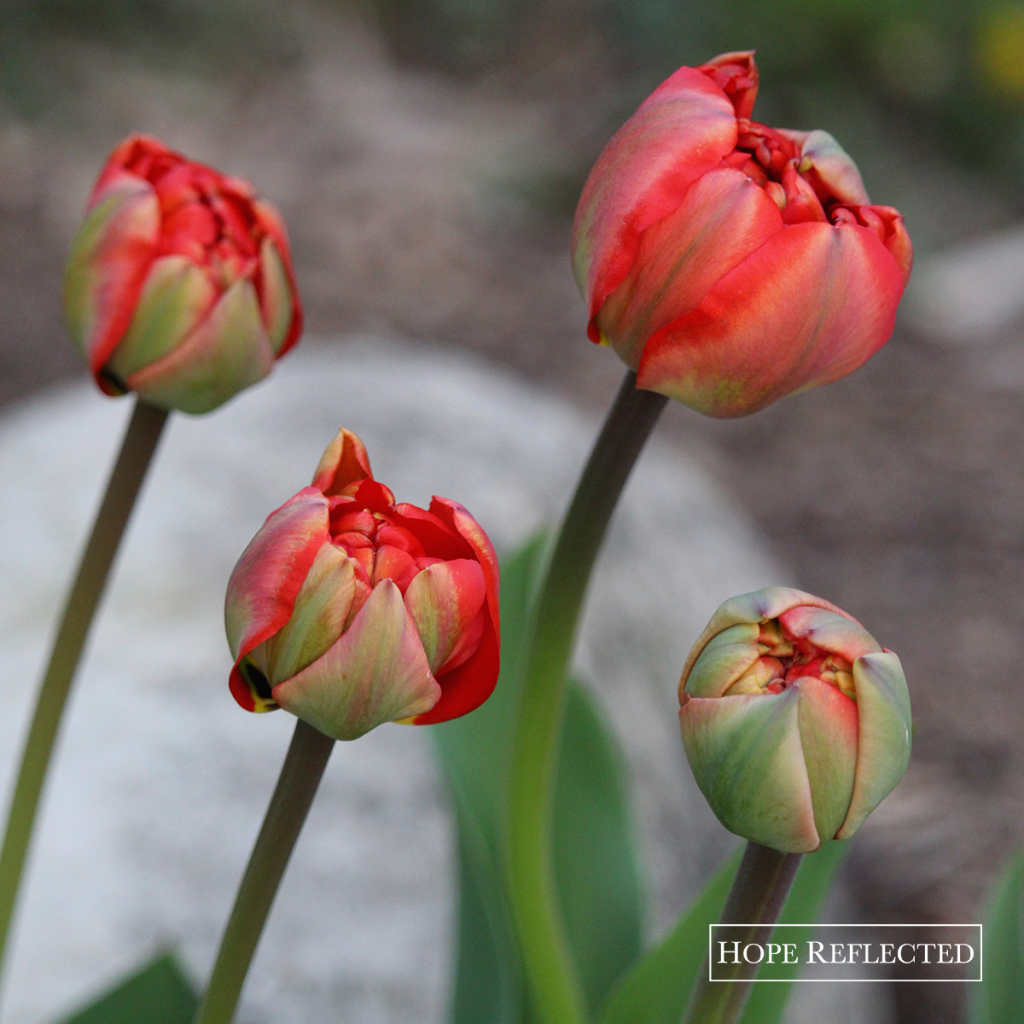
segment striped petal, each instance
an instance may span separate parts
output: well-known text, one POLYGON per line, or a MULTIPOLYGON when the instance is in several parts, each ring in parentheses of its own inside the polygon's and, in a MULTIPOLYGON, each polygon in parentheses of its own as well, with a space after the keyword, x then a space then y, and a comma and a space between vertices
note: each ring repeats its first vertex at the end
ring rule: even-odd
POLYGON ((812 676, 803 676, 793 687, 799 691, 798 721, 802 748, 810 786, 816 831, 823 840, 832 839, 841 827, 849 811, 854 785, 858 753, 858 716, 856 704, 832 685, 812 676))
POLYGON ((290 335, 295 312, 293 291, 285 265, 277 248, 272 239, 268 237, 262 241, 260 259, 260 302, 264 323, 275 355, 280 355, 290 335))
POLYGON ((679 206, 640 235, 636 256, 627 276, 599 310, 596 325, 630 369, 637 370, 648 338, 670 322, 698 307, 711 288, 725 275, 784 226, 778 205, 756 184, 738 169, 722 168, 707 173, 690 187, 679 206))
POLYGON ((255 289, 249 280, 239 279, 223 294, 209 314, 176 349, 163 358, 127 377, 126 384, 142 398, 160 407, 196 414, 211 411, 245 388, 267 376, 273 364, 274 354, 263 325, 255 289))
POLYGON ((856 690, 859 732, 856 779, 849 811, 836 838, 845 839, 855 833, 867 816, 895 787, 905 772, 909 761, 911 746, 911 713, 908 689, 899 659, 893 652, 885 651, 866 655, 853 663, 853 677, 856 690))
POLYGON ((63 306, 71 335, 100 384, 111 393, 116 389, 99 375, 128 329, 156 251, 160 228, 160 208, 155 194, 149 183, 121 174, 96 196, 83 224, 73 241, 64 277, 63 306))
POLYGON ((218 299, 218 292, 206 271, 182 256, 174 255, 158 259, 152 264, 126 334, 107 365, 110 372, 123 380, 169 354, 203 321, 218 299))
POLYGON ((857 622, 836 606, 814 595, 791 588, 770 587, 734 597, 722 603, 713 615, 708 625, 692 647, 683 670, 680 686, 680 696, 693 666, 704 649, 716 635, 734 625, 764 622, 778 617, 789 609, 802 605, 826 609, 857 622))
POLYGON ((341 635, 353 604, 356 586, 356 576, 353 562, 341 548, 329 543, 320 548, 295 599, 292 611, 286 624, 262 645, 267 648, 265 673, 271 686, 290 678, 324 654, 341 635))
POLYGON ((431 670, 436 676, 442 668, 450 666, 470 642, 477 644, 480 639, 479 630, 474 637, 471 628, 485 603, 486 589, 483 571, 479 563, 466 559, 435 563, 419 572, 410 583, 405 593, 405 604, 421 639, 431 670))
POLYGON ((279 359, 298 342, 302 332, 304 318, 297 285, 291 259, 291 253, 285 224, 276 208, 268 202, 257 197, 252 197, 251 210, 258 226, 272 241, 275 253, 280 262, 291 303, 291 317, 286 331, 280 342, 275 344, 275 351, 279 359))
POLYGON ((499 568, 497 555, 489 538, 474 517, 459 503, 449 499, 433 496, 429 511, 467 543, 481 567, 486 587, 488 609, 496 635, 500 635, 499 594, 499 568))
POLYGON ((282 628, 291 615, 295 600, 313 564, 318 552, 330 539, 327 500, 312 488, 306 488, 269 516, 241 556, 232 573, 228 584, 225 605, 225 625, 232 656, 237 660, 282 628))
POLYGON ((777 128, 779 134, 796 142, 800 148, 803 173, 818 180, 820 192, 834 197, 841 202, 859 205, 869 204, 870 200, 861 175, 855 163, 830 133, 820 130, 804 132, 777 128))
POLYGON ((323 656, 290 679, 273 688, 273 698, 279 705, 339 741, 355 739, 382 723, 422 714, 434 706, 440 697, 440 688, 430 671, 416 628, 408 615, 399 590, 390 580, 376 586, 348 629, 323 656))
POLYGON ((705 646, 684 679, 680 693, 680 700, 684 692, 692 697, 711 698, 721 697, 732 683, 752 667, 759 657, 758 640, 760 629, 758 622, 731 626, 716 634, 705 646))
POLYGON ((373 476, 366 450, 359 436, 341 427, 337 434, 325 450, 315 471, 312 484, 328 496, 339 495, 351 489, 351 485, 358 484, 373 476))
POLYGON ((476 653, 464 663, 440 677, 441 695, 435 706, 428 711, 408 718, 410 724, 424 725, 451 720, 472 711, 486 701, 495 688, 499 672, 499 639, 497 631, 490 617, 485 617, 483 635, 476 653))
POLYGON ((858 658, 865 654, 881 652, 881 647, 863 627, 846 616, 827 609, 802 605, 781 613, 777 618, 793 636, 807 638, 818 648, 840 655, 852 664, 858 658))
POLYGON ((737 835, 785 852, 810 853, 820 845, 814 819, 811 791, 798 728, 799 692, 794 686, 776 695, 738 696, 688 699, 679 712, 684 747, 696 781, 722 825, 737 835))
POLYGON ((699 308, 663 328, 648 341, 638 372, 638 387, 659 392, 712 416, 729 417, 753 413, 785 395, 836 380, 862 365, 889 337, 904 284, 902 269, 873 230, 857 225, 809 222, 787 225, 725 277, 709 293, 699 308))
MULTIPOLYGON (((641 232, 672 212, 682 200, 689 186, 735 148, 738 127, 732 102, 711 78, 695 68, 680 68, 654 91, 604 148, 584 186, 573 227, 572 248, 574 269, 593 321, 607 297, 619 286, 632 265, 641 232)), ((591 338, 597 339, 592 323, 591 338)))

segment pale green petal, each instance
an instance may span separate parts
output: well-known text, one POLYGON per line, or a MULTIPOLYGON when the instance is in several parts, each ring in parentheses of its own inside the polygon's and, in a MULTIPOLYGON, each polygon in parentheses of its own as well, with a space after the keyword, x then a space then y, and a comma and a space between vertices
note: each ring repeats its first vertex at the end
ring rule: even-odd
POLYGON ((841 201, 859 205, 869 204, 870 200, 858 168, 855 163, 830 133, 819 129, 808 132, 803 142, 801 154, 803 159, 811 163, 822 180, 841 201))
POLYGON ((682 679, 686 679, 693 665, 704 648, 717 634, 734 625, 764 622, 777 617, 787 610, 802 604, 830 610, 845 615, 840 609, 819 597, 791 588, 769 587, 761 590, 733 597, 719 606, 704 631, 692 647, 683 670, 682 679))
POLYGON ((849 809, 854 786, 858 747, 858 721, 856 704, 835 687, 812 676, 803 676, 793 685, 799 692, 799 708, 798 719, 804 757, 810 785, 816 830, 823 841, 833 838, 845 820, 849 809))
POLYGON ((99 200, 89 211, 71 246, 63 282, 63 306, 71 337, 94 371, 102 368, 127 329, 134 304, 153 258, 160 231, 160 207, 152 187, 146 181, 124 178, 105 190, 99 200))
POLYGON ((260 260, 262 272, 262 307, 263 317, 270 343, 275 354, 279 353, 288 335, 293 320, 294 304, 291 286, 287 276, 283 262, 276 246, 269 236, 262 243, 260 260))
POLYGON ((425 713, 440 700, 441 688, 430 671, 420 638, 407 612, 399 589, 390 579, 379 582, 349 627, 324 655, 296 675, 275 687, 272 695, 279 705, 339 741, 355 739, 382 723, 425 713))
POLYGON ((172 255, 153 261, 129 328, 108 364, 108 368, 122 381, 173 351, 203 319, 217 300, 217 290, 204 270, 181 255, 172 255))
POLYGON ((255 289, 248 279, 239 279, 225 292, 203 322, 173 352, 126 379, 128 386, 142 398, 160 407, 198 414, 214 409, 245 388, 267 376, 273 364, 273 352, 263 324, 255 289))
POLYGON ((714 636, 699 655, 685 682, 685 692, 691 696, 704 698, 721 697, 732 683, 749 670, 759 657, 757 640, 760 632, 760 623, 733 625, 714 636))
POLYGON ((867 655, 853 663, 853 674, 857 697, 859 732, 856 778, 850 810, 836 838, 845 839, 855 833, 866 817, 893 789, 905 773, 909 761, 911 746, 911 713, 909 695, 901 664, 894 653, 886 651, 867 655))
POLYGON ((480 631, 472 638, 471 628, 487 597, 483 571, 479 563, 469 559, 456 559, 430 566, 417 574, 408 586, 404 600, 422 642, 432 672, 436 672, 447 665, 467 640, 473 638, 479 646, 480 631))
POLYGON ((266 673, 272 687, 291 677, 323 655, 342 634, 355 595, 355 574, 352 561, 345 552, 330 542, 320 549, 296 598, 290 618, 283 628, 266 642, 266 673))
POLYGON ((820 844, 814 821, 811 794, 798 726, 799 693, 793 686, 776 695, 690 698, 679 711, 684 748, 698 784, 721 823, 736 834, 785 852, 813 852, 820 844))

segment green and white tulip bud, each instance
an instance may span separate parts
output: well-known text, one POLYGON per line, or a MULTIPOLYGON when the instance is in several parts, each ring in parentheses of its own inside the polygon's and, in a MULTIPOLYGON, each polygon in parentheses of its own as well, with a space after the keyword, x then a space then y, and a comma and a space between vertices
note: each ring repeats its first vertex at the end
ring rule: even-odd
POLYGON ((911 744, 911 715, 908 689, 898 656, 880 646, 853 617, 824 600, 793 589, 769 588, 730 599, 719 608, 689 654, 679 685, 681 731, 686 754, 698 784, 722 824, 736 834, 786 853, 812 852, 824 841, 849 838, 902 778, 908 764, 911 744))

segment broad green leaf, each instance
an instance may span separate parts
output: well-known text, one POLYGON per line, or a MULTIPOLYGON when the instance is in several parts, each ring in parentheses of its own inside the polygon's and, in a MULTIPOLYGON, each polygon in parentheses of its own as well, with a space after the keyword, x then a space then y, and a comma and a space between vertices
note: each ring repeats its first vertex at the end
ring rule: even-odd
POLYGON ((662 941, 647 951, 620 983, 599 1019, 601 1024, 679 1024, 688 1002, 691 990, 705 962, 708 951, 709 924, 718 922, 741 857, 737 853, 714 875, 673 929, 662 941))
POLYGON ((62 1024, 191 1024, 198 1008, 198 998, 171 954, 166 954, 156 959, 90 1005, 62 1022, 62 1024))
MULTIPOLYGON (((618 988, 600 1019, 600 1024, 678 1024, 684 1013, 694 984, 706 961, 710 924, 717 922, 724 907, 741 855, 738 851, 710 881, 672 931, 637 963, 618 988)), ((819 915, 844 851, 845 843, 832 842, 804 857, 780 918, 781 923, 813 923, 819 915)), ((792 966, 774 965, 759 976, 790 980, 789 984, 778 983, 755 985, 741 1021, 745 1024, 774 1024, 781 1019, 795 973, 792 966)))
POLYGON ((504 771, 509 759, 512 723, 519 691, 519 673, 532 585, 543 554, 543 538, 537 538, 501 565, 502 667, 495 691, 489 700, 468 716, 431 727, 440 763, 450 785, 459 836, 459 925, 457 963, 451 1018, 453 1024, 521 1024, 523 1017, 523 982, 506 899, 501 882, 502 845, 499 833, 504 786, 504 771))
MULTIPOLYGON (((449 780, 460 836, 460 876, 459 949, 452 1018, 454 1024, 522 1024, 525 1017, 524 991, 506 894, 502 883, 503 843, 500 829, 516 706, 521 690, 521 666, 533 585, 543 557, 543 538, 538 538, 503 563, 501 590, 502 630, 502 669, 495 695, 469 716, 433 727, 441 764, 449 780)), ((587 998, 595 1013, 611 988, 640 951, 641 888, 622 762, 613 740, 585 691, 573 682, 569 691, 555 800, 555 857, 563 914, 587 998)))
MULTIPOLYGON (((823 844, 816 852, 804 855, 792 887, 779 919, 779 923, 813 925, 819 918, 826 901, 836 874, 847 849, 846 842, 833 841, 823 844)), ((763 966, 757 977, 764 979, 780 979, 773 984, 754 984, 741 1020, 741 1024, 777 1024, 781 1019, 800 965, 775 964, 763 966)), ((785 928, 772 940, 802 943, 814 937, 813 926, 806 929, 785 928)))
POLYGON ((472 850, 475 843, 483 843, 482 836, 469 837, 467 828, 461 828, 458 840, 458 869, 459 887, 457 960, 451 1019, 462 1024, 518 1024, 522 1019, 522 986, 512 929, 503 900, 499 898, 501 882, 495 877, 492 859, 485 849, 472 850))
POLYGON ((574 682, 569 691, 555 799, 555 862, 563 915, 591 1015, 598 1013, 618 979, 640 954, 643 902, 624 768, 613 739, 606 730, 587 691, 574 682))
POLYGON ((1016 1024, 1020 1021, 1024 1002, 1024 853, 1018 852, 1011 857, 991 893, 983 931, 983 982, 971 986, 970 1024, 1016 1024))

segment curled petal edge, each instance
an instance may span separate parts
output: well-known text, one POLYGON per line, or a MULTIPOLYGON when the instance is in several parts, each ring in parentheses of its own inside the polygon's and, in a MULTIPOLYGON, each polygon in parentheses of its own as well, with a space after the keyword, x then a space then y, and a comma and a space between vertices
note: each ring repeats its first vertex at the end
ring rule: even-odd
POLYGON ((689 675, 698 658, 713 637, 731 626, 742 624, 761 623, 775 618, 789 609, 802 604, 835 612, 859 626, 859 622, 840 608, 825 600, 794 588, 769 587, 731 598, 720 605, 713 615, 708 625, 691 648, 682 672, 679 687, 679 696, 681 702, 689 675))
POLYGON ((228 640, 236 665, 248 652, 278 631, 289 620, 296 597, 321 547, 330 540, 328 501, 315 488, 305 488, 269 516, 242 554, 229 579, 225 601, 225 624, 228 640))
POLYGON ((896 786, 906 771, 911 753, 911 714, 909 693, 899 658, 891 651, 885 650, 878 653, 868 654, 853 663, 853 675, 857 698, 858 724, 858 747, 857 772, 850 807, 845 820, 836 837, 841 840, 852 836, 867 817, 896 786))

